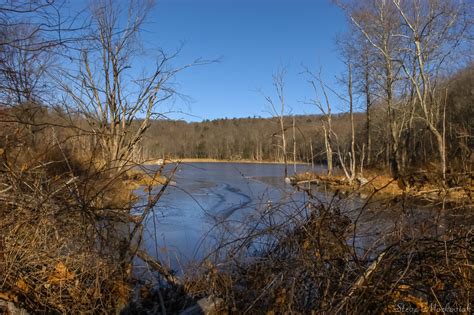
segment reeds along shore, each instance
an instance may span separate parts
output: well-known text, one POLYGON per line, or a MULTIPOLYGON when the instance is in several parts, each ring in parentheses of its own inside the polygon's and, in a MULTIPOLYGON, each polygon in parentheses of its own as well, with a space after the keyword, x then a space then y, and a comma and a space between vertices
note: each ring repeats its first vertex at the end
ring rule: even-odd
POLYGON ((371 197, 377 199, 392 199, 400 200, 409 198, 411 200, 435 206, 441 203, 449 202, 457 204, 464 204, 468 205, 473 204, 474 198, 474 172, 462 172, 450 174, 445 178, 437 171, 419 170, 402 175, 395 179, 388 174, 380 170, 369 170, 364 171, 364 176, 359 175, 352 183, 346 177, 341 175, 337 176, 333 175, 329 176, 312 172, 299 173, 291 177, 291 183, 297 187, 304 189, 312 186, 316 188, 320 186, 334 191, 338 190, 346 194, 353 194, 365 199, 371 197))

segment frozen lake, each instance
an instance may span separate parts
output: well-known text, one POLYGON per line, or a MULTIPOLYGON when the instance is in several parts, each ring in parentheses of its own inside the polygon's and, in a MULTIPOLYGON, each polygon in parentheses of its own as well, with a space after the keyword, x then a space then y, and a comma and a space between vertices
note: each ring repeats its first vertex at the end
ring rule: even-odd
MULTIPOLYGON (((296 222, 307 215, 302 204, 308 201, 305 193, 298 192, 284 181, 284 166, 279 164, 221 163, 186 163, 180 165, 173 179, 175 184, 168 187, 164 194, 154 209, 145 220, 142 246, 147 252, 178 272, 190 262, 199 261, 208 257, 217 244, 229 244, 251 228, 256 230, 284 222, 291 218, 296 222)), ((356 196, 333 199, 334 192, 325 193, 314 189, 313 194, 317 198, 311 202, 330 204, 358 224, 354 226, 354 238, 348 238, 348 244, 355 247, 360 254, 364 253, 367 248, 381 247, 385 244, 384 237, 401 225, 411 221, 412 226, 421 227, 431 233, 448 228, 458 215, 454 212, 441 216, 441 212, 431 205, 405 208, 403 203, 394 205, 381 200, 375 200, 368 203, 356 196)), ((297 172, 309 171, 310 165, 297 165, 297 172)), ((315 171, 320 173, 325 171, 319 166, 315 171)), ((294 172, 293 166, 288 167, 290 175, 294 172)), ((142 191, 144 201, 147 197, 147 192, 142 191)), ((151 197, 157 192, 151 192, 151 197)))
MULTIPOLYGON (((217 227, 227 226, 231 234, 254 215, 269 205, 279 203, 291 205, 304 202, 305 198, 304 193, 295 193, 294 188, 284 183, 284 164, 228 163, 186 163, 181 165, 173 178, 176 184, 168 187, 152 213, 147 218, 145 236, 143 245, 149 253, 176 269, 190 261, 203 259, 220 237, 217 227)), ((311 166, 303 165, 297 165, 297 172, 304 172, 311 166)), ((294 171, 294 167, 289 165, 288 168, 290 176, 294 171)))

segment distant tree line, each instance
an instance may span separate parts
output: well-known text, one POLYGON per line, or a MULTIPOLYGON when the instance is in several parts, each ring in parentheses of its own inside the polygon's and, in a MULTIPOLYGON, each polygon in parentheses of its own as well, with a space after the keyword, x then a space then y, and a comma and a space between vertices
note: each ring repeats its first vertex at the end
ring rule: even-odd
MULTIPOLYGON (((168 120, 152 121, 149 130, 143 141, 143 152, 145 158, 161 157, 176 158, 206 158, 232 160, 279 161, 284 161, 279 138, 280 123, 278 118, 236 118, 232 119, 220 119, 189 123, 184 121, 168 120)), ((304 116, 295 116, 295 131, 296 157, 288 154, 289 161, 295 160, 308 162, 312 159, 319 162, 323 161, 324 157, 320 154, 323 149, 321 139, 321 127, 319 123, 319 117, 315 115, 306 115, 304 116)), ((285 116, 284 120, 289 141, 288 146, 293 153, 293 117, 285 116)), ((348 122, 346 113, 335 117, 338 130, 342 135, 348 122)), ((358 123, 362 124, 364 120, 363 114, 357 114, 358 123)))

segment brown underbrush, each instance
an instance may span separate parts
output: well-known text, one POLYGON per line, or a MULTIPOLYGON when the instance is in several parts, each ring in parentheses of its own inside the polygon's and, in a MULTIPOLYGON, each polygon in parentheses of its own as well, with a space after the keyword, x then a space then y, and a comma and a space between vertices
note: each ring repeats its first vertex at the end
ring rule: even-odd
MULTIPOLYGON (((117 172, 94 155, 78 154, 66 139, 31 143, 31 136, 13 132, 2 136, 0 146, 0 299, 10 301, 32 312, 63 313, 115 313, 120 311, 162 313, 181 310, 194 302, 193 298, 208 296, 220 302, 217 312, 257 314, 288 313, 389 313, 401 310, 438 311, 450 307, 467 314, 472 308, 473 272, 473 255, 472 218, 468 215, 472 203, 456 204, 457 215, 463 219, 437 220, 428 228, 417 223, 417 216, 409 204, 402 204, 391 226, 361 245, 360 220, 372 223, 365 213, 378 211, 377 207, 392 213, 397 211, 380 204, 368 210, 368 201, 347 212, 343 206, 350 198, 338 192, 326 201, 319 200, 310 189, 303 189, 309 196, 303 207, 287 209, 284 205, 271 204, 242 225, 245 232, 228 242, 221 242, 212 256, 181 279, 139 250, 143 220, 159 199, 170 182, 171 176, 163 176, 163 167, 154 172, 143 171, 132 165, 117 172), (132 262, 138 257, 159 275, 161 287, 140 290, 139 303, 133 303, 133 288, 132 262), (148 199, 144 205, 136 206, 133 190, 137 185, 147 185, 148 199), (161 189, 152 191, 155 184, 160 184, 161 189)), ((375 199, 387 186, 406 194, 393 180, 375 176, 356 188, 360 190, 370 187, 368 199, 375 199)), ((319 181, 334 186, 336 192, 349 185, 341 178, 306 175, 300 181, 319 181)), ((459 183, 464 183, 470 178, 468 173, 459 183)), ((443 215, 451 212, 447 205, 443 215)), ((361 234, 371 234, 370 228, 361 234)))
MULTIPOLYGON (((139 209, 134 208, 135 197, 130 186, 130 177, 126 172, 135 166, 128 167, 121 171, 109 168, 97 158, 75 153, 68 139, 30 143, 31 135, 19 132, 15 134, 13 129, 5 129, 1 139, 0 159, 0 299, 12 302, 31 312, 62 313, 114 313, 122 309, 129 301, 132 289, 131 267, 134 256, 133 248, 139 241, 142 217, 130 216, 131 208, 142 213, 150 210, 159 198, 149 198, 148 202, 139 209)), ((152 174, 153 178, 160 178, 159 174, 152 174)))
MULTIPOLYGON (((402 204, 400 211, 393 209, 383 209, 387 212, 399 213, 391 217, 393 222, 382 231, 377 231, 376 223, 364 218, 371 210, 367 209, 367 203, 347 211, 342 206, 348 198, 334 196, 328 202, 322 202, 313 197, 300 211, 300 216, 290 214, 281 221, 268 219, 272 214, 261 214, 259 228, 256 224, 236 241, 221 246, 226 254, 213 262, 208 261, 190 282, 193 290, 224 300, 220 312, 225 313, 248 314, 374 314, 400 312, 423 312, 440 313, 455 309, 459 314, 468 314, 472 312, 474 242, 472 226, 473 221, 468 207, 456 208, 456 216, 462 216, 463 220, 426 220, 421 224, 417 223, 420 213, 402 204), (363 219, 369 228, 361 229, 363 219)), ((439 211, 431 214, 433 219, 439 211)))

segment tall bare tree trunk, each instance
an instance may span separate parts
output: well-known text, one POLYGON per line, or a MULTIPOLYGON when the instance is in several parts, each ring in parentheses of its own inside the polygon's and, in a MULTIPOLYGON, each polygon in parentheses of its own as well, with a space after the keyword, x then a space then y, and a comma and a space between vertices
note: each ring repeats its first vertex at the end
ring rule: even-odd
POLYGON ((372 102, 371 104, 370 80, 369 76, 370 72, 368 58, 368 51, 365 56, 364 65, 364 91, 366 98, 366 138, 367 160, 367 164, 370 165, 371 163, 372 150, 371 147, 371 108, 372 102))
POLYGON ((280 118, 280 121, 281 134, 282 144, 283 157, 284 165, 284 176, 285 178, 288 177, 288 170, 287 151, 287 146, 285 133, 284 118, 282 115, 280 118))
POLYGON ((385 85, 386 93, 387 111, 387 115, 389 127, 389 134, 388 138, 389 142, 389 162, 392 178, 398 178, 399 174, 399 167, 397 159, 397 141, 395 135, 395 119, 393 109, 393 77, 391 61, 389 58, 385 58, 385 85))
POLYGON ((284 78, 286 73, 286 69, 281 68, 277 73, 273 75, 273 85, 276 91, 279 103, 277 106, 272 97, 263 95, 268 104, 270 105, 272 114, 277 117, 279 125, 281 141, 282 143, 280 148, 281 148, 283 152, 284 170, 284 178, 288 177, 288 172, 287 149, 287 144, 285 132, 285 124, 284 120, 285 116, 285 102, 284 89, 285 85, 284 78))
POLYGON ((445 97, 443 105, 443 115, 442 136, 442 143, 440 151, 442 167, 442 172, 443 180, 445 183, 446 179, 446 173, 447 169, 446 160, 446 110, 447 96, 448 92, 446 88, 446 90, 445 97))
POLYGON ((356 172, 356 165, 355 142, 355 129, 354 125, 353 104, 352 79, 352 66, 349 60, 348 71, 348 83, 349 105, 350 114, 351 130, 351 150, 350 169, 351 173, 350 175, 350 179, 351 183, 354 180, 356 172))
POLYGON ((332 119, 331 106, 326 88, 326 86, 323 81, 320 73, 317 75, 307 70, 306 72, 312 77, 309 81, 316 95, 318 94, 318 89, 317 85, 319 85, 319 89, 321 90, 324 97, 324 106, 321 99, 314 99, 311 103, 317 106, 321 113, 323 114, 320 119, 324 134, 324 142, 326 155, 327 165, 327 175, 330 176, 332 175, 333 167, 333 147, 332 139, 333 135, 332 124, 332 119))
POLYGON ((330 141, 329 131, 326 128, 326 126, 323 126, 324 136, 325 147, 326 151, 327 167, 327 175, 330 176, 332 175, 333 165, 333 154, 332 147, 330 141))
POLYGON ((295 175, 297 171, 296 166, 296 139, 295 122, 295 116, 293 116, 293 157, 294 171, 295 175))

